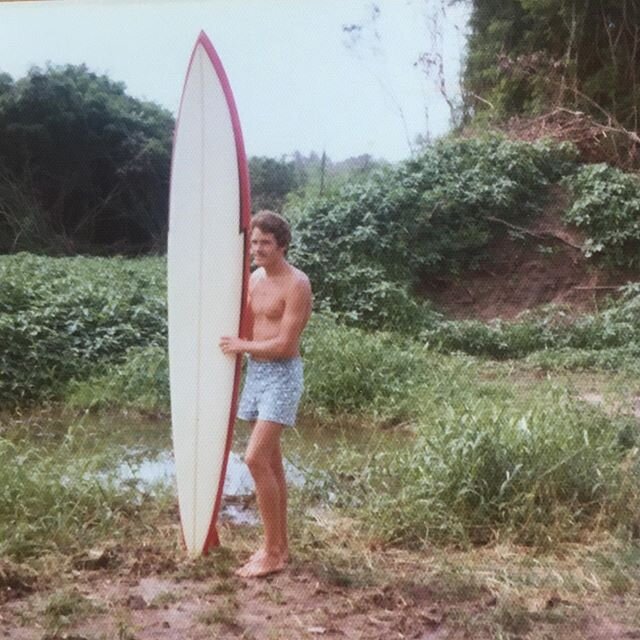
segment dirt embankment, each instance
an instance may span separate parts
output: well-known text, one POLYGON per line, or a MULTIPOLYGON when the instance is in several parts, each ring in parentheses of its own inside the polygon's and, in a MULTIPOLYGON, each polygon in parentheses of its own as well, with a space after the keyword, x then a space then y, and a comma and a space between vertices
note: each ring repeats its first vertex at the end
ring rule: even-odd
POLYGON ((551 303, 564 306, 570 312, 578 314, 597 311, 606 297, 615 296, 618 287, 630 281, 640 281, 640 273, 601 268, 585 257, 581 249, 586 238, 579 230, 566 225, 561 218, 568 205, 567 192, 555 185, 548 194, 548 203, 542 214, 527 226, 517 226, 496 218, 491 218, 496 234, 486 249, 486 257, 475 270, 469 270, 454 278, 440 278, 423 281, 419 291, 449 317, 456 319, 476 318, 484 320, 498 319, 515 320, 522 312, 551 303))

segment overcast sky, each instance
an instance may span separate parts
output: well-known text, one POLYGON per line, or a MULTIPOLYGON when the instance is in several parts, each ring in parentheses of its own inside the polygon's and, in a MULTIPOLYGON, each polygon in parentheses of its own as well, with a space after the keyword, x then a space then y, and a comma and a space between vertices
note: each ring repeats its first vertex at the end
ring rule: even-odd
POLYGON ((435 47, 443 56, 449 94, 457 95, 457 76, 465 39, 466 8, 464 3, 447 8, 445 0, 378 0, 374 3, 368 0, 143 0, 131 1, 50 0, 43 2, 0 2, 0 69, 18 79, 33 65, 85 63, 91 70, 125 83, 129 94, 156 102, 176 114, 188 61, 200 29, 205 31, 219 54, 230 81, 239 112, 248 155, 281 156, 295 152, 325 151, 334 161, 366 153, 393 161, 408 157, 411 142, 419 134, 441 135, 449 128, 449 109, 438 91, 436 79, 425 76, 424 65, 415 63, 423 53, 434 50, 434 34, 438 30, 443 36, 435 47), (344 31, 343 26, 361 24, 362 30, 344 31), (440 29, 433 29, 433 16, 438 16, 440 29))

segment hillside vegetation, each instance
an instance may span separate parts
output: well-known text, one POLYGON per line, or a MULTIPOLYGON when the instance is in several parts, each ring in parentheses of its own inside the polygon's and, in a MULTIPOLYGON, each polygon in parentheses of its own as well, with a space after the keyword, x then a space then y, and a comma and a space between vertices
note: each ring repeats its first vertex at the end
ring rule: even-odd
MULTIPOLYGON (((565 219, 585 233, 584 256, 600 270, 616 266, 637 268, 640 249, 638 178, 609 167, 577 165, 571 147, 516 142, 496 138, 444 141, 400 166, 378 170, 370 179, 344 187, 328 196, 306 198, 304 204, 297 203, 292 260, 309 274, 314 286, 316 310, 347 324, 404 333, 445 352, 458 351, 501 358, 522 357, 545 350, 582 349, 587 360, 612 367, 638 353, 640 329, 638 286, 630 283, 618 301, 594 314, 576 318, 551 308, 510 323, 457 322, 449 320, 416 293, 416 286, 424 279, 466 270, 481 260, 494 233, 504 233, 503 225, 492 224, 493 219, 524 227, 542 212, 547 186, 561 182, 574 194, 565 219)), ((3 403, 17 404, 29 400, 58 396, 70 378, 80 378, 97 366, 121 362, 130 348, 166 345, 165 265, 162 258, 139 261, 73 258, 53 260, 20 254, 0 258, 0 339, 3 343, 0 394, 3 403)))
POLYGON ((606 165, 579 165, 575 149, 570 144, 526 143, 495 137, 444 140, 425 150, 422 155, 391 168, 380 169, 367 180, 345 186, 330 195, 293 203, 286 211, 296 221, 292 259, 308 273, 314 283, 317 305, 349 323, 372 328, 386 328, 411 332, 432 327, 439 317, 430 304, 416 293, 425 281, 452 278, 471 271, 487 259, 496 239, 520 233, 524 242, 531 242, 523 233, 543 214, 555 187, 566 193, 567 205, 558 223, 574 228, 584 239, 581 258, 586 268, 602 270, 630 269, 630 281, 638 270, 640 257, 640 181, 637 177, 606 165))
POLYGON ((585 154, 591 161, 604 160, 628 169, 640 167, 640 139, 638 135, 640 107, 640 3, 636 0, 594 0, 582 2, 571 0, 470 0, 470 30, 463 73, 462 120, 467 124, 492 123, 502 125, 511 118, 527 120, 545 114, 560 116, 560 124, 566 124, 564 136, 582 144, 585 154))

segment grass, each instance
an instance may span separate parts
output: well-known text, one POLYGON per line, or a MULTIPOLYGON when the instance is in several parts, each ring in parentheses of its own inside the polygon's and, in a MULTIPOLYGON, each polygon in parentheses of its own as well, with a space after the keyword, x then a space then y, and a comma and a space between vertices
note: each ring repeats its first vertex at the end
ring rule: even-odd
POLYGON ((236 592, 238 586, 235 581, 223 578, 219 581, 215 583, 207 590, 207 594, 212 595, 227 595, 232 594, 236 592))
MULTIPOLYGON (((579 544, 564 542, 542 553, 509 541, 464 549, 453 546, 427 546, 415 551, 394 545, 382 545, 355 520, 350 526, 343 520, 340 538, 334 527, 301 527, 295 522, 294 557, 303 558, 323 582, 357 594, 361 588, 374 595, 371 599, 355 599, 357 611, 371 613, 400 606, 414 605, 427 614, 434 626, 444 625, 453 637, 456 631, 484 638, 523 638, 539 640, 550 637, 579 637, 585 623, 585 612, 633 626, 639 623, 636 609, 640 602, 640 576, 638 572, 638 544, 602 532, 579 544), (348 580, 332 581, 333 576, 322 572, 330 559, 343 577, 349 571, 369 567, 366 583, 348 580)), ((324 522, 331 521, 331 516, 325 512, 324 522)))
MULTIPOLYGON (((341 592, 354 614, 378 616, 382 609, 420 612, 452 633, 474 633, 474 637, 540 640, 548 636, 567 637, 583 628, 585 609, 627 625, 638 625, 637 612, 640 602, 640 555, 637 544, 602 532, 581 544, 562 543, 542 554, 509 542, 465 549, 432 545, 416 550, 381 543, 357 520, 345 518, 339 510, 325 509, 311 518, 299 513, 292 519, 293 575, 316 583, 330 595, 341 592)), ((189 592, 202 594, 203 607, 193 619, 206 627, 224 627, 242 633, 237 620, 242 611, 251 610, 234 581, 218 577, 213 560, 198 562, 183 557, 177 570, 159 572, 150 566, 151 573, 169 579, 197 581, 189 592)), ((70 586, 79 583, 93 586, 99 583, 85 572, 61 573, 36 614, 24 618, 28 626, 41 619, 44 608, 51 603, 49 629, 73 628, 73 619, 80 623, 86 590, 70 586)), ((222 555, 230 560, 241 556, 247 543, 245 530, 226 524, 220 531, 225 547, 222 555)), ((168 535, 162 531, 175 526, 175 517, 158 524, 159 530, 130 541, 120 552, 134 556, 139 548, 168 535)), ((279 611, 284 596, 280 582, 265 586, 262 592, 263 603, 279 611)), ((103 575, 106 580, 129 575, 127 563, 103 575)), ((175 546, 167 545, 160 552, 174 559, 182 554, 175 546)), ((177 601, 167 592, 152 605, 177 601)), ((123 616, 121 630, 136 635, 123 616)), ((286 604, 296 606, 295 597, 289 591, 286 604)), ((126 615, 128 611, 117 609, 108 615, 126 615)))
POLYGON ((167 607, 180 601, 180 596, 172 591, 166 591, 161 593, 160 593, 153 598, 149 604, 149 607, 154 608, 160 608, 167 607))
POLYGON ((212 578, 219 578, 224 581, 231 577, 236 563, 236 558, 234 553, 224 545, 212 550, 208 555, 195 557, 182 564, 175 576, 179 579, 203 581, 212 578))
POLYGON ((198 621, 206 626, 221 625, 239 628, 237 621, 237 617, 238 601, 233 597, 228 597, 225 601, 198 616, 198 621))
POLYGON ((520 385, 512 365, 490 365, 469 357, 452 358, 414 350, 410 381, 402 390, 406 406, 414 408, 409 422, 415 435, 411 445, 399 447, 382 446, 372 438, 368 446, 351 447, 342 441, 334 447, 331 466, 306 485, 310 495, 331 495, 334 504, 370 527, 372 534, 392 543, 419 546, 428 542, 467 544, 486 543, 504 538, 546 548, 561 541, 576 540, 594 528, 624 528, 631 533, 636 525, 640 462, 636 448, 640 431, 634 416, 587 405, 572 389, 551 378, 531 379, 520 385), (477 381, 478 373, 486 379, 477 381))
MULTIPOLYGON (((372 577, 367 565, 354 565, 347 552, 335 551, 340 539, 357 527, 380 544, 422 548, 432 544, 466 546, 508 540, 550 550, 557 544, 583 540, 595 531, 620 531, 629 538, 637 528, 639 427, 631 416, 585 405, 564 380, 531 377, 526 367, 516 371, 510 363, 490 364, 467 356, 455 357, 414 350, 399 404, 388 403, 386 409, 402 407, 403 434, 368 428, 357 442, 343 437, 319 443, 317 450, 301 451, 303 468, 316 468, 292 502, 292 513, 300 513, 310 536, 305 552, 314 557, 321 576, 333 583, 355 586, 371 583, 372 577), (323 521, 319 505, 338 511, 332 521, 323 521), (321 541, 333 540, 327 548, 312 546, 313 530, 321 541), (320 514, 309 521, 308 513, 320 514)), ((118 467, 124 449, 136 458, 131 449, 96 447, 95 427, 61 420, 39 420, 36 416, 17 418, 5 426, 0 451, 5 462, 0 468, 4 488, 0 495, 2 552, 19 562, 50 554, 73 556, 117 532, 151 526, 158 508, 155 498, 140 500, 139 485, 119 485, 107 470, 118 467), (12 461, 23 461, 16 471, 12 461)), ((223 550, 220 555, 180 567, 184 578, 228 577, 236 558, 223 550)), ((351 352, 362 370, 384 352, 358 344, 351 352)), ((401 416, 381 411, 368 419, 361 414, 356 424, 397 425, 401 416)), ((309 387, 322 383, 316 399, 328 395, 338 373, 332 369, 316 379, 310 376, 309 387)), ((631 380, 616 387, 620 393, 637 393, 638 385, 631 380)), ((130 433, 130 442, 151 437, 153 430, 130 433)), ((579 378, 580 385, 605 384, 598 378, 579 378)), ((402 349, 398 347, 387 367, 401 361, 402 349)), ((327 405, 321 423, 336 419, 327 405)), ((606 390, 609 407, 614 403, 616 388, 606 390)), ((158 446, 169 446, 165 436, 158 446)), ((98 423, 110 428, 109 419, 98 423)))
MULTIPOLYGON (((497 360, 467 353, 444 353, 416 338, 342 327, 326 316, 315 316, 305 336, 306 391, 302 409, 304 420, 328 435, 309 448, 293 433, 287 445, 299 455, 307 482, 291 494, 291 535, 296 569, 310 572, 326 585, 356 591, 391 585, 406 596, 424 591, 437 601, 454 603, 457 613, 451 624, 485 629, 496 638, 559 636, 577 620, 576 610, 563 602, 610 603, 614 597, 638 604, 640 576, 637 536, 640 529, 640 430, 635 405, 640 394, 640 378, 633 339, 625 346, 605 346, 608 327, 611 341, 618 340, 625 322, 635 336, 634 297, 606 316, 586 321, 572 334, 576 344, 601 331, 601 348, 563 346, 530 353, 527 332, 489 336, 523 346, 524 357, 497 360), (359 434, 357 439, 335 434, 335 424, 359 434), (484 603, 478 618, 469 613, 476 603, 484 603)), ((204 614, 210 624, 231 624, 236 583, 229 577, 238 560, 256 542, 253 528, 228 530, 225 546, 207 558, 178 562, 177 524, 171 493, 151 493, 137 482, 121 483, 114 472, 123 461, 135 467, 148 453, 169 447, 167 424, 139 421, 138 414, 155 415, 168 413, 167 358, 161 330, 134 335, 150 311, 142 298, 135 323, 117 300, 95 313, 124 330, 111 335, 107 359, 88 357, 84 340, 96 326, 92 315, 107 292, 82 284, 87 324, 62 337, 64 312, 79 300, 77 292, 64 300, 62 284, 30 292, 26 272, 45 274, 49 263, 23 258, 12 266, 12 308, 0 313, 41 321, 34 340, 46 329, 53 370, 24 371, 1 387, 14 398, 66 398, 67 411, 19 403, 0 415, 0 552, 9 564, 0 566, 0 584, 12 584, 26 594, 48 577, 62 575, 91 548, 116 549, 117 566, 138 576, 157 567, 177 580, 213 581, 207 595, 229 599, 204 614), (57 378, 56 359, 62 353, 76 373, 57 378), (57 300, 55 313, 47 319, 45 301, 50 294, 57 300)), ((51 602, 50 625, 63 624, 85 605, 59 578, 51 602)), ((109 273, 117 280, 141 267, 160 291, 162 264, 152 259, 138 263, 121 261, 109 273)), ((103 264, 79 261, 64 264, 90 279, 98 276, 103 264)), ((16 347, 12 366, 33 367, 33 361, 20 361, 16 347)), ((143 292, 139 277, 127 296, 143 292)), ((274 589, 266 596, 274 605, 282 597, 274 589)), ((619 613, 635 624, 633 615, 621 606, 619 613)), ((153 309, 163 309, 156 296, 153 309)))
POLYGON ((141 484, 119 481, 118 468, 127 458, 127 450, 108 440, 115 432, 99 433, 93 426, 57 418, 49 422, 42 416, 36 420, 3 421, 3 430, 0 439, 0 554, 17 562, 40 561, 48 555, 70 559, 105 540, 124 538, 134 528, 143 528, 158 510, 165 508, 169 495, 160 491, 152 501, 141 484))
POLYGON ((108 410, 114 408, 121 410, 129 409, 141 413, 169 413, 169 391, 168 360, 166 348, 153 345, 146 347, 133 347, 127 351, 122 362, 113 365, 105 371, 85 379, 72 379, 65 392, 67 407, 94 410, 108 410))
MULTIPOLYGON (((321 471, 307 475, 305 500, 312 507, 328 500, 348 518, 358 520, 374 537, 388 543, 419 547, 429 544, 485 544, 507 539, 541 548, 581 538, 592 530, 625 530, 630 534, 638 527, 640 463, 638 453, 640 429, 634 416, 623 408, 613 410, 617 397, 626 399, 640 393, 640 382, 631 374, 618 374, 618 386, 607 390, 607 408, 586 405, 570 380, 588 380, 583 373, 550 374, 520 361, 496 362, 473 356, 438 354, 411 339, 386 333, 374 334, 340 326, 321 316, 310 325, 304 344, 307 373, 303 415, 322 426, 341 422, 346 428, 381 427, 362 441, 332 440, 314 452, 307 453, 304 463, 321 471), (400 426, 404 435, 386 436, 400 426), (324 356, 333 348, 334 358, 324 356)), ((136 504, 138 487, 121 487, 105 470, 117 467, 122 450, 81 452, 93 436, 81 426, 58 423, 44 429, 33 420, 12 419, 11 435, 0 440, 5 489, 0 495, 2 522, 21 521, 21 514, 29 513, 28 524, 4 528, 0 548, 16 560, 43 552, 74 551, 77 538, 97 539, 123 522, 134 520, 149 506, 136 504), (9 461, 19 458, 23 463, 14 474, 9 461), (30 433, 22 441, 18 422, 30 433), (43 446, 35 444, 33 438, 41 438, 43 446)), ((160 347, 130 350, 127 360, 75 387, 69 396, 80 408, 163 412, 167 402, 166 356, 160 347)), ((358 582, 365 578, 329 566, 326 573, 340 580, 358 582)), ((211 569, 193 565, 193 574, 211 569)))
POLYGON ((69 588, 53 593, 49 598, 42 612, 46 627, 50 630, 57 632, 63 627, 70 626, 75 622, 96 613, 103 611, 103 608, 74 588, 69 588))

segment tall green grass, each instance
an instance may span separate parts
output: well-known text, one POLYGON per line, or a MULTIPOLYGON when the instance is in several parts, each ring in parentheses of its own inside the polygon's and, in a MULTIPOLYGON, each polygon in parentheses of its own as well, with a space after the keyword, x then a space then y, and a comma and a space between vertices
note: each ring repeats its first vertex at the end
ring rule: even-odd
POLYGON ((591 529, 621 529, 630 533, 637 524, 637 514, 640 507, 640 427, 635 419, 623 416, 613 417, 574 398, 565 390, 547 382, 518 391, 504 374, 503 380, 482 383, 474 380, 469 369, 432 365, 428 354, 420 365, 430 372, 417 372, 406 395, 415 437, 411 445, 394 448, 336 446, 332 468, 318 475, 308 488, 311 495, 333 495, 336 506, 365 522, 375 536, 394 543, 412 546, 435 543, 477 544, 504 539, 541 546, 583 538, 591 529))
POLYGON ((170 407, 168 358, 166 347, 152 345, 145 347, 132 347, 126 353, 123 361, 114 364, 83 380, 74 379, 70 382, 65 392, 65 402, 67 406, 78 409, 107 410, 132 409, 144 412, 168 412, 170 407))
POLYGON ((376 537, 409 546, 437 543, 475 544, 505 539, 541 546, 582 538, 595 528, 633 532, 640 507, 640 426, 635 418, 589 406, 550 378, 524 385, 513 379, 510 366, 494 367, 489 378, 483 379, 485 367, 482 359, 459 355, 451 357, 428 350, 418 341, 385 334, 370 334, 322 320, 313 325, 306 342, 309 374, 308 403, 318 415, 339 421, 343 412, 369 422, 406 423, 415 435, 409 446, 381 447, 375 442, 369 448, 337 442, 329 471, 319 473, 307 486, 308 496, 333 496, 336 506, 365 523, 376 537))
POLYGON ((19 562, 51 554, 68 556, 90 548, 98 541, 122 535, 141 515, 141 500, 143 496, 138 487, 118 480, 118 468, 123 462, 121 449, 97 444, 102 440, 79 425, 72 425, 60 439, 52 439, 49 433, 45 442, 39 444, 32 434, 24 433, 0 438, 0 555, 11 558, 19 562))

